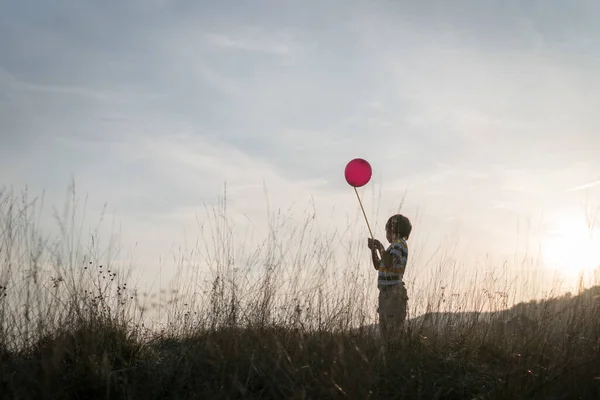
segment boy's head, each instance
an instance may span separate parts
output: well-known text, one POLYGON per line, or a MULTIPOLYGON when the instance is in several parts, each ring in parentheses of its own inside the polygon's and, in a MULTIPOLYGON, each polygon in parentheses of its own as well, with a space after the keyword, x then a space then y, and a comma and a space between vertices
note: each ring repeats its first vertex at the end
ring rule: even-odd
POLYGON ((389 218, 385 226, 386 234, 387 239, 390 243, 395 240, 401 238, 408 241, 412 228, 412 226, 408 218, 400 214, 396 214, 389 218))

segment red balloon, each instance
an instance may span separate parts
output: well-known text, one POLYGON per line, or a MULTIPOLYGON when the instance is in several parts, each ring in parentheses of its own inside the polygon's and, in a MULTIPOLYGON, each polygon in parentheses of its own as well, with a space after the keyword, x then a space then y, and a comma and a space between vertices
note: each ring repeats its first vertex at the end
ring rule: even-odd
POLYGON ((370 165, 365 159, 357 158, 350 161, 347 165, 345 169, 345 176, 346 180, 351 186, 356 187, 360 187, 365 185, 369 182, 372 175, 372 170, 370 165))

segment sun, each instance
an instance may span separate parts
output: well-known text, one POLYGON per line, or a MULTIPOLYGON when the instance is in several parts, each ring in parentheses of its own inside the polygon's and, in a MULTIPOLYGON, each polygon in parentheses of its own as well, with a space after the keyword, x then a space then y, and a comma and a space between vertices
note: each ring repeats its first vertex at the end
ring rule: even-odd
POLYGON ((585 216, 572 213, 566 213, 557 216, 552 222, 544 234, 541 251, 542 261, 547 267, 558 270, 560 274, 571 278, 594 270, 600 267, 600 229, 587 222, 585 216))

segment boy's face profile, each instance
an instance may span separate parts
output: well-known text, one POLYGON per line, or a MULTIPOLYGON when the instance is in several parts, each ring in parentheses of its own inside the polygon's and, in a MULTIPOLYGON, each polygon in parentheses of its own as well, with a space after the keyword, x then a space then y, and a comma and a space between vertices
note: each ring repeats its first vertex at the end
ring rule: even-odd
POLYGON ((395 228, 393 223, 391 223, 388 227, 386 233, 386 237, 388 241, 388 242, 392 243, 396 238, 397 235, 394 232, 394 228, 395 228))
POLYGON ((400 216, 396 216, 389 219, 385 227, 386 229, 386 236, 387 240, 391 243, 397 240, 403 239, 407 241, 410 234, 411 228, 410 222, 404 217, 400 216))

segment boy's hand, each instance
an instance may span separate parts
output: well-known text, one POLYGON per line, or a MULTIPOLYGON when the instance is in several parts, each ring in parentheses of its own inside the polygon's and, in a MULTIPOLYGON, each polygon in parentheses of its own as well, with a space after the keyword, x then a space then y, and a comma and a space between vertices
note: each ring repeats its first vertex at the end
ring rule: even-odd
POLYGON ((368 248, 371 250, 375 250, 374 243, 374 239, 370 238, 368 238, 368 248))
POLYGON ((382 251, 386 250, 385 249, 381 242, 379 240, 375 239, 368 238, 368 248, 372 250, 376 250, 378 249, 382 251))

